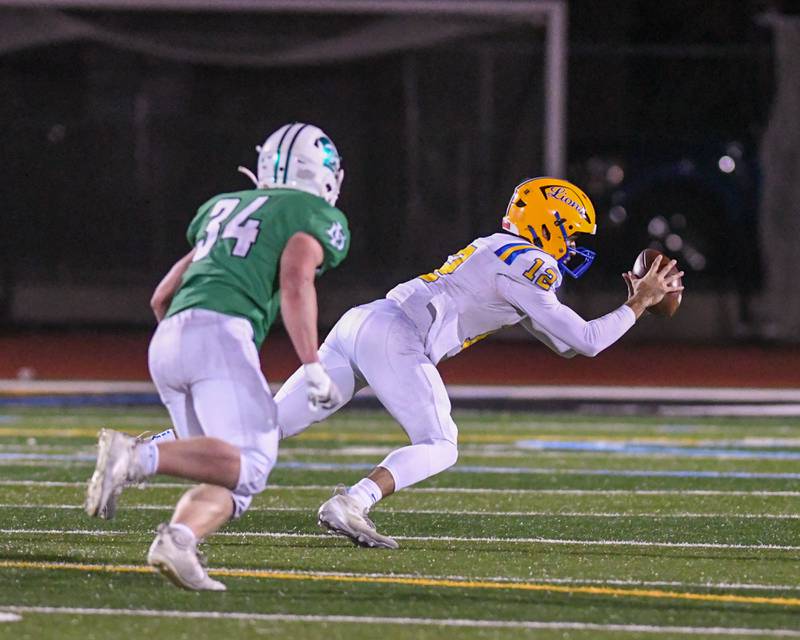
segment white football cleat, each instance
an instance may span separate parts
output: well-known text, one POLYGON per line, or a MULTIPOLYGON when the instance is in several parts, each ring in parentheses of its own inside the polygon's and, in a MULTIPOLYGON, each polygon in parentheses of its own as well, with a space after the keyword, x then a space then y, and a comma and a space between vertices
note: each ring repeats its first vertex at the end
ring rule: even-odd
POLYGON ((138 440, 134 437, 108 429, 102 429, 99 436, 96 468, 88 484, 84 511, 90 516, 111 519, 115 513, 117 500, 125 485, 143 481, 144 477, 139 467, 134 451, 138 440))
POLYGON ((147 562, 178 587, 198 591, 204 590, 217 591, 226 591, 226 585, 210 578, 204 566, 205 560, 197 549, 197 541, 186 533, 167 524, 161 524, 158 528, 156 537, 150 547, 147 558, 147 562))
POLYGON ((393 549, 397 549, 399 545, 394 539, 378 533, 373 522, 367 516, 367 511, 359 506, 355 499, 348 495, 344 485, 337 485, 333 497, 321 505, 318 512, 318 524, 330 533, 344 536, 349 538, 357 545, 365 547, 373 547, 393 549))

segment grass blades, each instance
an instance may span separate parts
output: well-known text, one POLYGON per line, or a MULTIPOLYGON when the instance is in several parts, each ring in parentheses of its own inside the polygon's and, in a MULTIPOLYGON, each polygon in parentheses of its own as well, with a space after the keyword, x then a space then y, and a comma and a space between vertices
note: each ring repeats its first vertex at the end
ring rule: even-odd
POLYGON ((402 547, 396 551, 356 549, 344 539, 323 535, 314 522, 316 509, 337 482, 351 483, 405 439, 396 422, 379 412, 348 411, 284 444, 268 490, 255 499, 251 511, 204 545, 213 574, 229 586, 225 594, 191 593, 176 589, 147 568, 143 560, 157 524, 167 520, 185 484, 168 479, 124 492, 117 518, 110 522, 88 519, 81 509, 85 481, 92 471, 94 433, 104 425, 135 433, 160 429, 168 420, 160 408, 37 410, 15 408, 0 416, 0 638, 137 638, 142 636, 196 639, 288 634, 301 638, 457 638, 639 638, 800 637, 800 463, 800 421, 789 418, 753 419, 561 416, 468 412, 455 415, 461 434, 461 457, 456 468, 380 503, 371 513, 380 530, 397 537, 402 547))

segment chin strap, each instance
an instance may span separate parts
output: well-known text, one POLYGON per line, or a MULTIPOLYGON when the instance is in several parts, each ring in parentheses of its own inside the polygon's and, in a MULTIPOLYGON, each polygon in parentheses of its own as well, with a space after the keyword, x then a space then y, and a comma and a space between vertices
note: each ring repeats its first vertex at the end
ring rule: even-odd
POLYGON ((257 188, 261 188, 260 187, 258 180, 256 176, 252 171, 247 168, 242 166, 238 166, 237 170, 241 173, 248 177, 254 184, 257 188))

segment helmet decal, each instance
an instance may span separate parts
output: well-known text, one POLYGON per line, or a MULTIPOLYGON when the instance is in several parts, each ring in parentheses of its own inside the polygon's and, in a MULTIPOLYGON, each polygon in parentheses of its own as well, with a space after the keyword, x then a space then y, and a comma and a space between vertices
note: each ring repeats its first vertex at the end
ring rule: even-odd
POLYGON ((323 165, 329 169, 335 174, 339 171, 341 164, 341 159, 331 140, 325 136, 321 136, 314 142, 315 146, 320 147, 325 155, 323 162, 323 165))

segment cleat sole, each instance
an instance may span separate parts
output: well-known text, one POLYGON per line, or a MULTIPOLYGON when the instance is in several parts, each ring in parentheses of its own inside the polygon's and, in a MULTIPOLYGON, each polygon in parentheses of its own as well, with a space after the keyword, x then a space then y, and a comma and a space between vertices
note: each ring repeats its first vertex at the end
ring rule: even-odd
POLYGON ((174 585, 182 589, 189 590, 193 590, 182 582, 177 576, 173 569, 164 561, 157 561, 149 563, 151 566, 174 585))
POLYGON ((338 527, 320 517, 317 524, 324 529, 330 535, 346 537, 356 546, 364 548, 381 548, 392 549, 396 548, 372 539, 361 533, 355 534, 338 527))
POLYGON ((104 493, 110 493, 105 486, 106 471, 110 452, 110 444, 108 440, 114 435, 106 429, 102 429, 99 438, 98 456, 95 470, 88 484, 85 505, 85 511, 91 517, 99 517, 105 519, 111 519, 115 513, 114 505, 108 505, 108 494, 103 501, 104 493))

